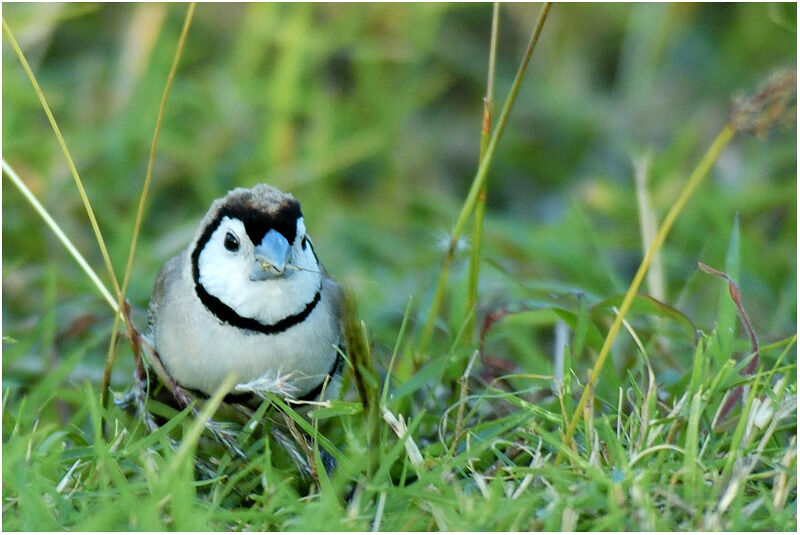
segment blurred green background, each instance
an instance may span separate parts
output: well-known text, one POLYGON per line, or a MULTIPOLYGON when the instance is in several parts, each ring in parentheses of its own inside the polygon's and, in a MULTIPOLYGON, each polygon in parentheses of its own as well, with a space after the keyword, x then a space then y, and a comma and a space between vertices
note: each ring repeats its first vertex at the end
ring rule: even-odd
MULTIPOLYGON (((447 238, 476 170, 491 25, 491 4, 199 4, 167 107, 128 299, 144 310, 159 267, 188 243, 209 203, 233 187, 266 182, 296 194, 318 253, 330 273, 353 288, 382 368, 388 361, 409 295, 415 295, 414 325, 426 314, 447 238)), ((660 221, 703 152, 729 117, 731 98, 741 91, 753 92, 774 69, 796 65, 796 4, 556 4, 551 10, 490 172, 478 319, 495 306, 533 298, 540 292, 586 294, 592 301, 625 291, 642 255, 632 160, 650 155, 649 193, 660 221)), ((3 15, 25 52, 51 106, 85 184, 121 281, 160 99, 187 6, 179 4, 3 4, 3 15)), ((796 128, 759 138, 737 135, 678 221, 664 248, 665 301, 688 315, 699 329, 711 331, 716 317, 721 283, 697 270, 697 260, 721 269, 737 213, 741 231, 740 287, 755 329, 765 343, 791 334, 796 326, 796 128)), ((2 179, 2 334, 19 342, 4 344, 3 383, 6 387, 34 382, 69 348, 88 347, 87 355, 72 375, 99 383, 112 316, 92 285, 6 178, 2 179)), ((2 153, 102 276, 105 270, 69 170, 36 96, 6 38, 3 42, 2 153)), ((495 108, 499 113, 539 11, 539 4, 508 4, 500 9, 495 108)), ((551 330, 511 324, 491 340, 492 350, 530 373, 551 373, 551 330)), ((463 290, 451 294, 440 328, 453 331, 463 319, 463 290)), ((462 251, 453 266, 453 288, 463 288, 468 256, 462 251)), ((129 382, 130 358, 122 358, 114 374, 117 387, 129 382)), ((660 367, 690 362, 691 351, 660 367)))

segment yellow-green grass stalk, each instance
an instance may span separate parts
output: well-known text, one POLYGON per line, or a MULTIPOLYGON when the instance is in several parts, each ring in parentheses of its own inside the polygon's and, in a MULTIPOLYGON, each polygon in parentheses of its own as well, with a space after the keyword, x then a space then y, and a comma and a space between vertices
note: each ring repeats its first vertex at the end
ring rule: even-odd
POLYGON ((59 128, 47 102, 43 92, 20 47, 9 26, 3 17, 2 22, 3 28, 38 97, 46 115, 53 129, 59 144, 64 154, 90 221, 94 233, 115 292, 119 297, 120 289, 108 251, 104 241, 91 205, 75 165, 59 128))
MULTIPOLYGON (((693 194, 706 176, 726 145, 732 138, 736 132, 736 128, 733 123, 728 123, 720 132, 709 149, 693 171, 677 199, 668 212, 638 269, 626 293, 622 303, 605 339, 581 396, 578 407, 583 407, 597 382, 604 363, 609 353, 612 344, 652 262, 655 255, 661 248, 672 227, 693 194)), ((569 444, 581 417, 582 411, 578 410, 574 414, 564 436, 564 441, 569 444)), ((556 459, 556 465, 562 461, 563 454, 559 453, 556 459)))
MULTIPOLYGON (((480 191, 476 205, 472 231, 468 280, 466 313, 470 318, 467 324, 467 331, 471 340, 475 322, 475 315, 471 312, 477 306, 481 243, 486 204, 486 185, 484 184, 480 191)), ((496 53, 499 13, 499 2, 494 2, 493 6, 486 94, 483 100, 483 114, 480 141, 479 163, 484 159, 490 138, 494 91, 496 53)))
MULTIPOLYGON (((167 100, 184 47, 193 16, 196 4, 194 2, 189 5, 185 18, 181 34, 178 42, 159 107, 155 129, 150 150, 147 169, 132 235, 130 248, 121 290, 118 295, 117 310, 122 308, 130 279, 136 247, 150 185, 158 141, 167 100)), ((108 399, 108 389, 110 385, 111 374, 117 353, 116 351, 120 317, 117 315, 114 322, 104 371, 101 392, 102 403, 104 407, 108 399)), ((128 329, 133 328, 129 324, 128 329)))
POLYGON ((480 163, 467 197, 459 214, 445 254, 428 316, 424 325, 417 351, 414 358, 415 364, 419 365, 432 335, 435 322, 443 301, 449 270, 458 241, 469 217, 473 212, 480 192, 485 183, 489 167, 492 161, 497 145, 506 125, 509 116, 519 90, 533 51, 537 42, 551 5, 548 1, 543 6, 540 12, 538 20, 529 42, 510 91, 507 97, 496 127, 487 147, 484 157, 480 163))

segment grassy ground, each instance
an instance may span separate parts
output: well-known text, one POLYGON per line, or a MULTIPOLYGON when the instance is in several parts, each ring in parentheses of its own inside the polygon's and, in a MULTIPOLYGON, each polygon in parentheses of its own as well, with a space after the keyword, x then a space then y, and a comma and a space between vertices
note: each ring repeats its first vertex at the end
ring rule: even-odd
MULTIPOLYGON (((320 257, 333 275, 351 289, 357 308, 344 400, 288 422, 266 402, 236 438, 248 460, 238 460, 202 432, 203 418, 152 403, 168 424, 149 434, 137 418, 99 401, 114 312, 3 172, 3 528, 7 530, 370 530, 795 530, 797 525, 796 218, 796 127, 793 112, 781 113, 778 89, 760 102, 749 99, 780 68, 796 65, 796 19, 793 5, 553 5, 487 173, 486 217, 478 249, 470 194, 481 153, 482 100, 487 91, 492 5, 198 5, 167 104, 127 297, 139 325, 159 266, 187 244, 209 203, 234 186, 269 182, 298 196, 320 257), (302 427, 315 437, 308 451, 313 466, 323 449, 339 463, 333 473, 302 474, 268 430, 279 425, 302 427), (658 232, 692 176, 700 180, 660 246, 658 232), (636 299, 624 299, 650 243, 657 247, 636 299), (737 132, 724 147, 712 143, 733 116, 737 132), (471 293, 473 252, 480 254, 477 301, 471 293), (699 268, 699 262, 726 273, 734 284, 699 268), (454 254, 448 270, 441 269, 451 243, 454 254)), ((160 102, 187 9, 183 5, 9 4, 2 14, 36 75, 85 185, 118 279, 122 281, 160 102)), ((113 288, 71 173, 35 92, 4 32, 2 106, 3 159, 22 179, 109 287, 113 288)), ((492 122, 496 126, 541 6, 514 3, 499 9, 492 122)), ((134 360, 124 338, 110 382, 115 393, 130 387, 134 360)))

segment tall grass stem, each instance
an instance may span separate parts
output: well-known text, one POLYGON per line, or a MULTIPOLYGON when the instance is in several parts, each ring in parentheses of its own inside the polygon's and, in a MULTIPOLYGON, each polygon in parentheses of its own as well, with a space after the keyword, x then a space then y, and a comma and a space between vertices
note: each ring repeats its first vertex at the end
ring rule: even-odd
MULTIPOLYGON (((475 315, 470 312, 477 306, 480 263, 481 242, 486 204, 486 185, 481 188, 476 205, 471 242, 471 252, 469 268, 466 314, 470 316, 467 326, 467 331, 471 339, 475 322, 475 315)), ((491 131, 491 118, 492 114, 495 74, 496 53, 499 13, 499 2, 494 2, 493 7, 486 95, 483 100, 483 114, 480 141, 479 163, 484 159, 489 142, 491 131)))
POLYGON ((532 54, 551 6, 550 1, 543 5, 538 20, 529 42, 510 91, 507 97, 496 127, 490 140, 484 157, 480 163, 469 192, 457 219, 441 268, 430 310, 420 338, 420 342, 415 357, 417 365, 427 347, 433 332, 433 327, 443 300, 450 266, 459 240, 467 221, 475 206, 480 191, 483 186, 498 143, 503 132, 514 104, 532 54))

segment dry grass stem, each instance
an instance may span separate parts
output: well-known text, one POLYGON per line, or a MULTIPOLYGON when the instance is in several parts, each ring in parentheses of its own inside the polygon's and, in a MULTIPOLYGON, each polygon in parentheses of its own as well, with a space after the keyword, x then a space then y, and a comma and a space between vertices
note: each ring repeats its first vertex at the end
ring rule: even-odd
POLYGON ((3 28, 38 97, 66 159, 87 213, 110 279, 116 295, 120 295, 120 289, 109 254, 87 195, 63 136, 52 113, 41 88, 10 28, 3 17, 2 22, 3 28))

